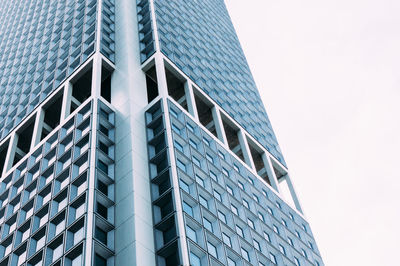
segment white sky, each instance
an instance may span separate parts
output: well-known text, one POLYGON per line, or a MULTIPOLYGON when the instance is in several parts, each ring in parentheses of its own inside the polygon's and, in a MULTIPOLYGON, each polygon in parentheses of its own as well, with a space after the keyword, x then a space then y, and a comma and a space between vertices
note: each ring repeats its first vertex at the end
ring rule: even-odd
POLYGON ((315 0, 225 0, 279 141, 302 203, 326 265, 399 265, 400 237, 400 175, 398 170, 400 158, 400 70, 400 0, 335 0, 331 1, 315 0))

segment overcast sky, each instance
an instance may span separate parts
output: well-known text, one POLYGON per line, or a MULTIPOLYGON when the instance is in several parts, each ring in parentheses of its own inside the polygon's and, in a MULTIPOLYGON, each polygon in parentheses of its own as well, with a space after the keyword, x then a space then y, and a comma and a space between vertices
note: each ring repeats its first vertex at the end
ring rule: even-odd
POLYGON ((400 0, 335 0, 331 1, 311 0, 225 0, 283 152, 304 209, 309 221, 326 265, 375 265, 399 265, 400 237, 400 176, 399 172, 400 158, 400 0))

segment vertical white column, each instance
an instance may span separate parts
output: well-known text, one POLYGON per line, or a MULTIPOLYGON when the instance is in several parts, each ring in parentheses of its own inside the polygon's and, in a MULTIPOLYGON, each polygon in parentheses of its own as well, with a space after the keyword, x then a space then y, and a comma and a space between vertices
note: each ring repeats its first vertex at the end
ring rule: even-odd
POLYGON ((88 188, 87 223, 87 232, 86 251, 89 256, 85 256, 85 265, 91 265, 92 261, 93 243, 92 239, 94 235, 94 221, 95 195, 94 191, 95 189, 96 167, 97 128, 98 126, 98 99, 100 95, 101 83, 101 57, 99 52, 95 52, 93 59, 92 68, 92 73, 91 94, 93 98, 92 110, 91 141, 91 146, 89 162, 90 168, 88 184, 88 188))
POLYGON ((44 120, 45 113, 43 108, 39 108, 39 110, 37 111, 35 119, 33 132, 31 146, 30 145, 30 150, 34 150, 33 149, 40 141, 42 133, 44 120))
POLYGON ((99 53, 101 48, 101 35, 102 17, 102 6, 103 2, 101 1, 97 1, 97 8, 96 12, 97 12, 96 18, 97 22, 96 29, 96 38, 95 49, 96 53, 99 53))
POLYGON ((163 57, 161 53, 160 52, 156 52, 155 57, 155 64, 157 80, 159 95, 162 97, 167 97, 168 95, 168 89, 166 75, 165 67, 163 57))
POLYGON ((245 136, 245 134, 242 129, 239 129, 238 133, 237 134, 242 151, 244 157, 245 163, 253 169, 256 170, 255 167, 253 159, 251 155, 249 144, 248 145, 247 139, 245 136))
POLYGON ((92 98, 96 98, 100 97, 101 93, 101 81, 102 63, 102 59, 100 53, 96 53, 94 56, 93 60, 92 75, 92 82, 91 95, 94 97, 92 98))
MULTIPOLYGON (((92 75, 91 94, 94 100, 92 108, 93 112, 92 117, 91 147, 89 160, 90 168, 88 184, 87 226, 86 247, 85 265, 92 265, 93 261, 92 260, 94 256, 92 256, 93 252, 94 220, 94 206, 95 202, 94 195, 96 170, 96 133, 98 121, 98 104, 97 100, 100 94, 101 86, 101 61, 100 52, 102 16, 102 1, 98 1, 96 19, 97 19, 96 40, 96 46, 92 66, 92 75)), ((68 87, 65 96, 64 96, 66 103, 63 115, 66 116, 69 114, 70 107, 67 109, 71 102, 72 89, 68 87)))
POLYGON ((219 111, 216 106, 213 106, 212 109, 212 116, 217 134, 219 140, 220 139, 224 144, 228 144, 224 128, 222 123, 222 119, 219 111))
POLYGON ((154 0, 149 0, 150 5, 151 21, 152 19, 153 32, 154 38, 155 50, 156 52, 160 51, 159 36, 158 37, 157 24, 156 15, 155 13, 154 0))
POLYGON ((180 195, 177 168, 175 160, 175 155, 173 147, 172 130, 170 124, 170 119, 167 102, 167 98, 163 97, 162 99, 165 116, 165 123, 167 135, 167 143, 170 160, 173 190, 176 205, 176 209, 178 232, 179 241, 181 248, 182 262, 184 266, 190 266, 189 254, 188 256, 189 251, 187 245, 185 229, 183 213, 183 208, 180 195))
POLYGON ((149 163, 148 163, 146 129, 144 112, 147 104, 146 77, 141 68, 136 1, 128 0, 117 0, 115 4, 115 69, 111 81, 112 104, 116 110, 115 123, 115 235, 115 265, 150 266, 156 265, 156 257, 154 243, 154 232, 152 212, 152 202, 150 190, 149 163))
POLYGON ((73 88, 71 83, 69 82, 67 82, 63 89, 63 97, 62 102, 61 115, 60 122, 61 124, 70 113, 71 108, 72 90, 73 88))
POLYGON ((7 152, 6 158, 2 175, 3 175, 12 167, 17 147, 18 137, 17 133, 14 131, 11 135, 9 140, 9 144, 7 152))
POLYGON ((185 88, 184 86, 185 91, 186 101, 187 101, 188 109, 189 113, 194 116, 197 121, 199 119, 198 116, 197 108, 194 95, 193 89, 193 85, 191 81, 189 80, 188 79, 186 83, 185 81, 185 88))
POLYGON ((182 259, 183 265, 189 266, 188 248, 187 246, 185 230, 184 222, 183 211, 179 189, 179 185, 175 161, 175 157, 173 147, 173 142, 171 133, 172 131, 170 124, 170 119, 168 109, 168 104, 167 100, 168 94, 168 90, 165 69, 163 56, 160 52, 156 52, 155 59, 155 63, 159 93, 162 99, 162 102, 165 115, 165 125, 167 134, 167 143, 169 155, 170 155, 171 171, 173 190, 176 207, 177 223, 178 231, 179 243, 182 249, 182 259))
POLYGON ((98 121, 98 117, 97 113, 98 105, 97 99, 94 99, 92 109, 92 118, 91 133, 90 146, 89 169, 88 192, 87 215, 86 243, 86 247, 85 250, 86 254, 85 259, 85 265, 92 265, 93 253, 93 248, 94 226, 94 207, 95 203, 94 194, 95 185, 96 169, 96 145, 97 147, 96 138, 96 133, 98 121))

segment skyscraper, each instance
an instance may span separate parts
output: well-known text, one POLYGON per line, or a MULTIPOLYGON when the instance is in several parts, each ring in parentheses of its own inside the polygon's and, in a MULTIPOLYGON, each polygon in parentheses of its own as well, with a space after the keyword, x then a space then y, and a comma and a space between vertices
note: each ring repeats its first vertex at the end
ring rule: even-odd
POLYGON ((323 265, 317 247, 294 190, 287 168, 225 6, 223 0, 117 0, 0 0, 0 265, 288 265, 323 265))

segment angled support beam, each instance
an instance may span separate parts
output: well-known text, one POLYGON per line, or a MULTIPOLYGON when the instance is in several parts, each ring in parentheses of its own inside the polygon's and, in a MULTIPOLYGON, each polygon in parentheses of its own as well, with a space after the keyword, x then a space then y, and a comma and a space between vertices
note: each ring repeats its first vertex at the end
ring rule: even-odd
POLYGON ((40 142, 42 134, 42 132, 44 124, 44 119, 45 113, 43 109, 44 108, 39 108, 39 110, 37 111, 35 119, 33 132, 31 146, 30 145, 30 150, 31 150, 40 142))
POLYGON ((239 129, 238 134, 237 134, 242 151, 245 162, 245 163, 253 169, 256 170, 255 167, 253 158, 252 158, 248 142, 247 141, 247 137, 246 139, 245 134, 242 129, 239 129))
POLYGON ((73 87, 71 83, 69 82, 64 86, 63 91, 63 96, 61 112, 61 117, 60 122, 61 124, 70 113, 71 107, 71 105, 72 91, 73 87))
POLYGON ((225 144, 229 143, 227 141, 227 140, 224 128, 222 123, 222 119, 219 111, 216 106, 213 106, 212 109, 212 116, 214 123, 215 128, 217 133, 218 139, 219 139, 225 144))
POLYGON ((188 110, 191 115, 195 117, 196 120, 198 120, 198 115, 197 108, 193 91, 193 85, 191 81, 187 80, 187 82, 185 82, 185 94, 188 107, 188 110))
POLYGON ((273 164, 272 166, 271 158, 265 153, 263 153, 262 158, 267 174, 272 187, 279 193, 281 193, 279 186, 279 182, 273 169, 273 164))

